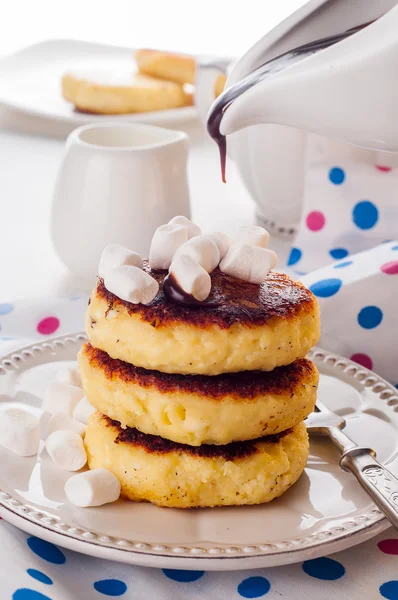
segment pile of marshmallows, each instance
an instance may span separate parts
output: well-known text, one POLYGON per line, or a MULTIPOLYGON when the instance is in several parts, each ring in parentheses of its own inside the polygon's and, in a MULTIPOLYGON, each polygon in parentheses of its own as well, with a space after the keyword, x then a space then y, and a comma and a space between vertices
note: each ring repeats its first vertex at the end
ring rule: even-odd
MULTIPOLYGON (((44 413, 48 418, 46 430, 45 448, 55 465, 65 471, 79 471, 87 464, 87 456, 83 441, 89 416, 95 410, 84 396, 79 373, 75 368, 62 368, 57 372, 56 380, 50 383, 42 406, 44 413)), ((39 450, 41 436, 39 419, 33 414, 16 403, 2 410, 0 416, 0 444, 20 456, 26 457, 36 455, 39 450)), ((120 482, 113 473, 102 467, 74 475, 66 481, 65 492, 69 501, 79 507, 99 506, 117 500, 120 495, 120 482)))
MULTIPOLYGON (((200 228, 184 216, 176 216, 168 224, 160 226, 155 232, 151 244, 149 256, 149 266, 154 270, 168 270, 182 290, 199 301, 205 301, 211 292, 211 279, 209 274, 218 266, 222 272, 251 283, 260 284, 271 269, 276 265, 277 259, 275 252, 266 248, 269 240, 269 234, 264 228, 257 226, 242 226, 233 240, 223 233, 218 232, 202 235, 200 228)), ((134 304, 149 304, 157 295, 159 288, 158 282, 143 270, 143 261, 140 255, 116 244, 110 244, 103 250, 99 266, 99 276, 104 279, 105 288, 118 297, 134 304)))

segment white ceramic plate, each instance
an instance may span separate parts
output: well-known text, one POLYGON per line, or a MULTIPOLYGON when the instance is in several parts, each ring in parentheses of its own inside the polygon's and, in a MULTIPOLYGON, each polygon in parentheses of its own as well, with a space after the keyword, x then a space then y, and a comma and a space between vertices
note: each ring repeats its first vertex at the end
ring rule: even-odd
POLYGON ((147 113, 127 115, 93 115, 76 112, 71 104, 63 99, 61 93, 61 78, 65 71, 98 69, 104 71, 127 73, 134 70, 133 49, 71 40, 51 40, 31 46, 0 60, 0 101, 9 107, 42 117, 68 122, 79 125, 102 120, 124 120, 149 123, 170 123, 194 119, 197 114, 195 107, 187 107, 147 113))
MULTIPOLYGON (((0 515, 25 531, 67 548, 103 558, 156 567, 221 570, 265 567, 296 562, 342 550, 366 540, 387 528, 388 524, 352 476, 341 471, 338 466, 338 453, 327 439, 311 440, 311 454, 306 470, 296 485, 280 498, 267 505, 252 507, 180 510, 159 508, 147 503, 134 503, 123 500, 100 508, 82 509, 72 506, 65 498, 63 487, 70 474, 56 469, 43 449, 37 457, 21 458, 0 447, 0 515)), ((358 443, 376 448, 379 458, 394 474, 398 476, 398 391, 377 376, 352 362, 315 349, 311 355, 321 373, 320 400, 347 418, 347 432, 358 443)), ((83 333, 53 339, 26 347, 0 360, 0 402, 18 401, 39 415, 44 390, 61 362, 73 360, 85 337, 83 333)))

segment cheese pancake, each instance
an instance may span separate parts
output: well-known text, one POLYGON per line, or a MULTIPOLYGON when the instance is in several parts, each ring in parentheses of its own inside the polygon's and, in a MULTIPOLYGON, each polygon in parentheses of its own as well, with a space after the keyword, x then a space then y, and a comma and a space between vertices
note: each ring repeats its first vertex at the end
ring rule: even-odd
POLYGON ((305 467, 309 451, 308 435, 303 423, 283 433, 247 442, 239 442, 222 446, 203 445, 199 447, 186 446, 142 433, 135 429, 122 429, 118 423, 96 412, 91 415, 87 427, 85 441, 89 467, 93 469, 103 467, 114 473, 121 483, 122 495, 135 501, 149 501, 159 506, 182 508, 256 504, 268 502, 281 495, 296 482, 305 467))
POLYGON ((80 111, 97 114, 124 114, 150 112, 192 105, 192 96, 185 91, 183 87, 173 82, 160 80, 146 75, 138 74, 119 75, 100 71, 89 73, 68 73, 63 76, 62 83, 62 94, 65 100, 69 101, 80 111))
POLYGON ((227 444, 234 441, 248 440, 281 432, 294 426, 307 417, 314 410, 318 380, 317 368, 308 359, 300 359, 287 366, 277 368, 271 372, 259 371, 226 374, 211 377, 200 375, 178 375, 146 370, 110 357, 104 352, 86 343, 78 355, 79 366, 85 394, 90 403, 102 413, 120 422, 123 427, 134 427, 147 434, 158 435, 169 440, 194 446, 202 444, 227 444))
POLYGON ((289 364, 298 358, 303 358, 318 340, 320 333, 319 305, 315 297, 305 286, 282 273, 270 272, 261 285, 253 284, 222 273, 218 268, 211 273, 212 287, 209 298, 200 307, 186 307, 172 301, 163 293, 163 281, 167 271, 151 271, 146 262, 144 269, 160 283, 159 293, 149 305, 133 304, 122 300, 107 290, 101 278, 91 296, 86 316, 86 331, 92 345, 107 352, 110 356, 143 368, 170 373, 214 375, 223 373, 256 370, 270 371, 276 367, 289 364))

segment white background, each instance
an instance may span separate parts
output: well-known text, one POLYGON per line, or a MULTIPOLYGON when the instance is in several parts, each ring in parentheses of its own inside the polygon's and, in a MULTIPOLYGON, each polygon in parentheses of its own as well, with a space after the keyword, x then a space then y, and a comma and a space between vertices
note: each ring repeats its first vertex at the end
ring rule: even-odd
POLYGON ((304 0, 76 0, 3 0, 3 9, 0 24, 0 53, 4 54, 45 39, 70 38, 134 47, 144 46, 198 53, 219 53, 238 57, 271 28, 303 4, 304 0))

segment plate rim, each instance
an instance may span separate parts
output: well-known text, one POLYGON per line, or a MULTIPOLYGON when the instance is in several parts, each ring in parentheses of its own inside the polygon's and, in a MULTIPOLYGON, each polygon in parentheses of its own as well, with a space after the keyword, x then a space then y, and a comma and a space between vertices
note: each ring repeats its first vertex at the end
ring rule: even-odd
MULTIPOLYGON (((199 116, 195 106, 185 106, 177 108, 143 113, 133 113, 117 115, 108 115, 79 113, 68 115, 63 115, 56 112, 44 112, 34 107, 30 108, 24 103, 19 103, 16 97, 7 95, 8 78, 0 85, 0 103, 10 109, 48 120, 78 125, 109 119, 113 121, 125 121, 159 123, 174 123, 199 120, 199 116)), ((4 66, 9 61, 17 60, 20 56, 30 51, 39 49, 44 46, 53 44, 59 46, 67 44, 75 47, 84 46, 90 48, 99 47, 113 51, 133 52, 135 48, 113 44, 66 38, 51 38, 25 46, 5 55, 0 58, 0 75, 4 66)))
MULTIPOLYGON (((240 568, 256 568, 300 562, 308 553, 312 558, 353 546, 376 535, 390 526, 387 520, 378 508, 372 506, 367 512, 347 519, 338 526, 295 540, 259 543, 248 546, 239 544, 218 546, 213 544, 191 547, 128 540, 94 533, 81 527, 74 527, 25 504, 2 490, 0 485, 0 515, 7 521, 27 532, 70 549, 94 556, 124 562, 165 568, 175 566, 188 569, 202 566, 209 570, 226 570, 240 568)), ((317 364, 324 363, 349 376, 377 394, 380 400, 394 412, 398 412, 398 391, 380 376, 350 360, 316 347, 308 355, 317 364)), ((19 370, 22 365, 30 360, 38 360, 38 355, 42 354, 39 364, 57 361, 57 350, 80 344, 88 338, 84 332, 50 338, 27 345, 0 356, 0 376, 19 370)))

